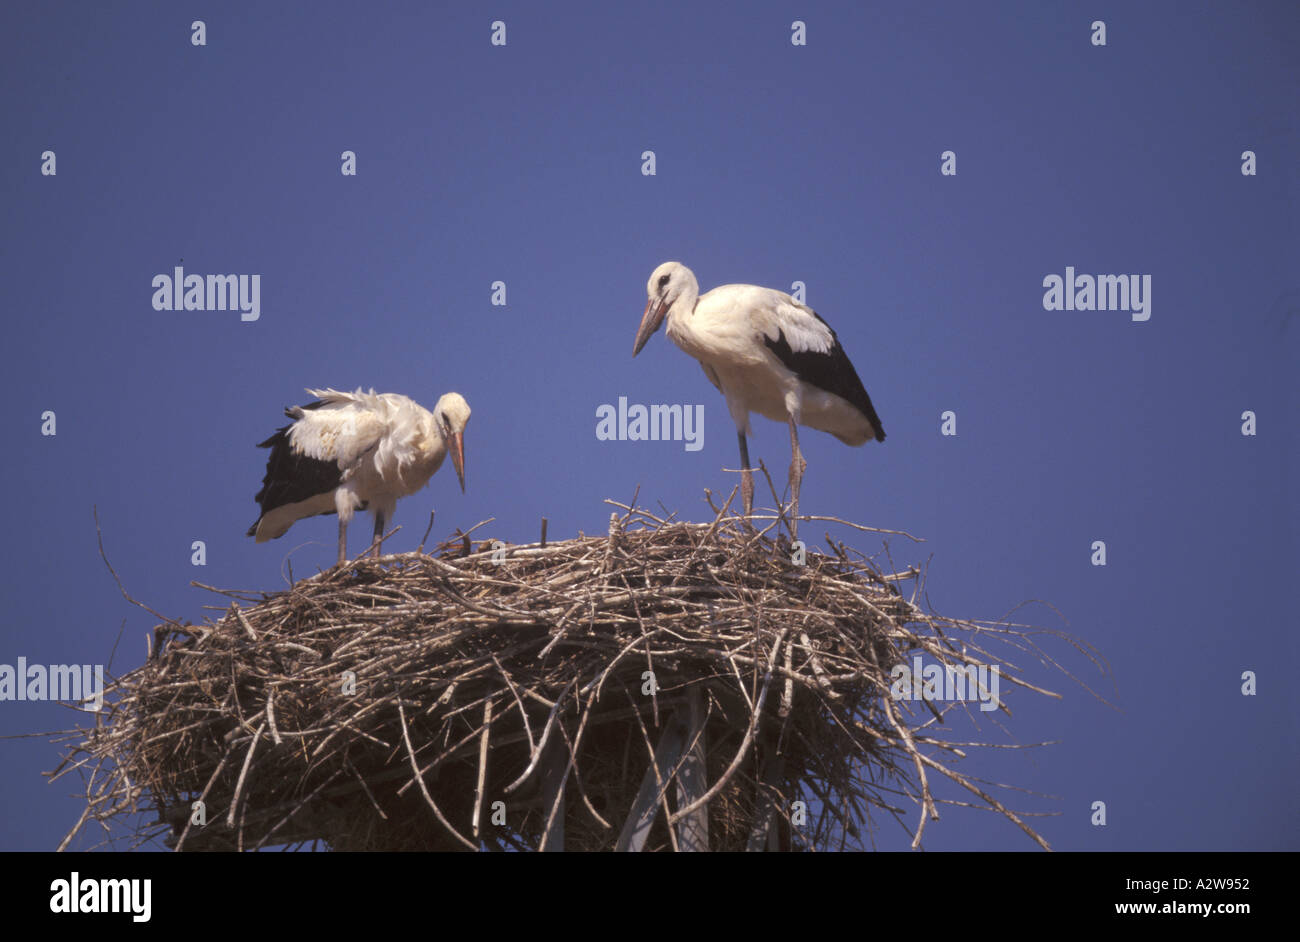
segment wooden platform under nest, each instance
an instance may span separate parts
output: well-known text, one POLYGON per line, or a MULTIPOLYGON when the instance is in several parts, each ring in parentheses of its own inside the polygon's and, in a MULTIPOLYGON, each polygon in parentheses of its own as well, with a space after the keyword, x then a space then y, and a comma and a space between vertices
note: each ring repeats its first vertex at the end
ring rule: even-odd
POLYGON ((301 843, 341 850, 868 849, 880 810, 891 820, 917 815, 913 846, 937 811, 931 780, 947 778, 1047 846, 1018 816, 953 767, 956 753, 934 730, 935 718, 972 704, 891 698, 891 668, 917 656, 956 669, 1000 664, 1005 717, 1008 687, 1038 692, 989 647, 1035 652, 1022 626, 952 620, 917 607, 918 569, 889 574, 838 542, 800 561, 772 518, 754 518, 758 532, 721 511, 710 523, 671 522, 612 501, 619 509, 605 535, 526 545, 448 543, 436 550, 362 560, 299 582, 277 594, 221 593, 231 600, 221 617, 198 626, 169 622, 155 629, 160 642, 149 661, 113 683, 96 727, 67 733, 62 775, 75 768, 87 783, 87 810, 64 844, 92 822, 182 850, 245 849, 301 843))

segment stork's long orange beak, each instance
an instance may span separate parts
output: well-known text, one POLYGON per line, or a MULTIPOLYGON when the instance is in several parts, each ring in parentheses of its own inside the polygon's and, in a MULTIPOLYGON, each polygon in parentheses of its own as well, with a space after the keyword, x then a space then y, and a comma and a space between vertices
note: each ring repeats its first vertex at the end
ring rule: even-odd
POLYGON ((463 442, 463 432, 457 432, 452 435, 451 450, 451 457, 463 494, 465 490, 464 463, 463 442))
POLYGON ((647 341, 657 330, 663 321, 667 306, 662 299, 651 297, 648 301, 636 335, 634 347, 634 358, 641 350, 647 341))

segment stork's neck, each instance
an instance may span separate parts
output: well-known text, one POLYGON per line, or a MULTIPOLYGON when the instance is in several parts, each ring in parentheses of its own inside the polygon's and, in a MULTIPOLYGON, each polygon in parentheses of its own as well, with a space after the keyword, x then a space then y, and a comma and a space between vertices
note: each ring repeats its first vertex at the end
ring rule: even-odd
POLYGON ((441 428, 431 415, 421 417, 421 423, 418 447, 423 460, 427 462, 432 461, 440 464, 446 452, 447 446, 441 428))
POLYGON ((686 328, 697 304, 699 294, 698 283, 692 277, 686 283, 682 291, 669 307, 667 315, 667 328, 671 333, 674 327, 686 328))

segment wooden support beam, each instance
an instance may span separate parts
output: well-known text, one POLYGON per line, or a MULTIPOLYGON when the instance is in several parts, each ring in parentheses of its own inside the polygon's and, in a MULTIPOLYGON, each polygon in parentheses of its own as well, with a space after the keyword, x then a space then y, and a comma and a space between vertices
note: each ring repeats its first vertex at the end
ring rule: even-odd
MULTIPOLYGON (((683 809, 706 793, 708 787, 706 764, 706 738, 704 698, 699 685, 693 685, 688 689, 686 710, 688 727, 683 746, 688 750, 677 780, 677 807, 683 809)), ((707 803, 682 819, 678 825, 678 845, 681 852, 704 852, 710 850, 708 807, 707 803)))
POLYGON ((667 785, 667 777, 680 759, 685 745, 687 729, 685 723, 675 716, 661 736, 653 758, 643 778, 614 850, 621 852, 640 852, 644 846, 657 812, 661 796, 667 785))

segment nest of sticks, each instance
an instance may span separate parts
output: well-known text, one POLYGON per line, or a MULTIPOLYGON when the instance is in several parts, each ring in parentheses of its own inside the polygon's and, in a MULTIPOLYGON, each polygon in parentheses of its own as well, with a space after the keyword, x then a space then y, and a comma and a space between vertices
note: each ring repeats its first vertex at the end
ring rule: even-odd
POLYGON ((1027 682, 1011 658, 1028 653, 1048 664, 1026 626, 949 619, 918 608, 924 575, 915 567, 897 573, 828 538, 799 564, 780 517, 755 518, 752 527, 721 509, 710 523, 680 523, 610 500, 618 508, 605 535, 513 546, 463 536, 432 550, 356 561, 271 594, 224 591, 220 614, 199 626, 164 620, 146 664, 111 682, 94 726, 61 733, 64 761, 51 775, 81 774, 86 808, 62 846, 98 823, 108 843, 163 843, 177 850, 245 850, 284 845, 350 850, 868 849, 882 820, 897 821, 919 846, 927 821, 938 818, 937 804, 973 804, 999 813, 1046 849, 1046 842, 983 783, 954 768, 971 742, 951 743, 939 725, 953 709, 978 717, 971 703, 892 698, 891 667, 915 658, 954 668, 1001 666, 1001 713, 1008 713, 1006 688, 1057 697, 1027 682), (941 780, 965 799, 935 798, 941 780))

